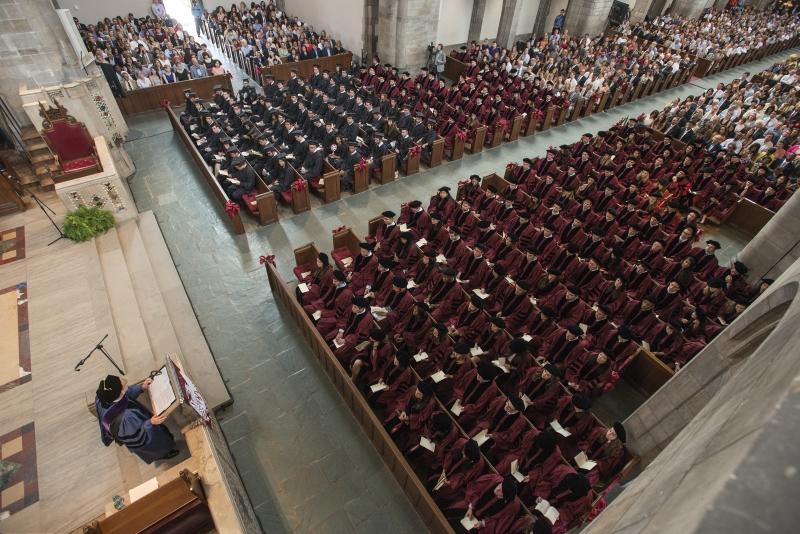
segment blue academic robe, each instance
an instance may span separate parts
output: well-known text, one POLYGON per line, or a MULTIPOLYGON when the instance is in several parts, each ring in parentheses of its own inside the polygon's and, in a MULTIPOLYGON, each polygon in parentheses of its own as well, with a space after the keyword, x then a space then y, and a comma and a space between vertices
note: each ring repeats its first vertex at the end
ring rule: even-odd
MULTIPOLYGON (((152 415, 149 410, 135 400, 144 390, 140 384, 130 385, 126 395, 129 403, 122 414, 117 433, 117 440, 121 442, 132 452, 139 456, 142 460, 149 464, 162 458, 175 447, 175 441, 169 429, 164 425, 153 425, 150 421, 152 415)), ((107 446, 114 442, 114 437, 104 430, 102 422, 103 415, 114 406, 103 407, 96 397, 95 405, 100 423, 102 441, 107 446)))

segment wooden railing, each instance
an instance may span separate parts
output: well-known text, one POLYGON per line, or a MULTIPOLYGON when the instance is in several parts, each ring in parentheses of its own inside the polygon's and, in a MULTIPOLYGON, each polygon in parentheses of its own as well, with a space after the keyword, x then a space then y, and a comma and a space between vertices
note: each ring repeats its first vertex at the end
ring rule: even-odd
POLYGON ((230 75, 217 75, 208 77, 189 80, 126 92, 123 97, 117 97, 116 101, 123 115, 129 116, 147 112, 158 111, 162 106, 162 102, 168 101, 175 106, 181 106, 185 104, 185 91, 191 89, 202 99, 208 99, 213 97, 213 86, 220 85, 228 91, 232 91, 230 75))

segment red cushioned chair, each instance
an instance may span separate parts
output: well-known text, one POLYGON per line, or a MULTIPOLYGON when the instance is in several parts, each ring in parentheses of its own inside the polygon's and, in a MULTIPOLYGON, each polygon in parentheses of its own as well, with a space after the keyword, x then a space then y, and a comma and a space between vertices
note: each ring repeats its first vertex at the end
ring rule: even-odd
POLYGON ((40 102, 40 115, 43 119, 41 134, 59 164, 59 171, 54 176, 54 181, 61 182, 103 171, 98 157, 94 142, 87 129, 83 123, 77 121, 67 113, 66 109, 54 100, 56 108, 45 108, 44 104, 40 102))

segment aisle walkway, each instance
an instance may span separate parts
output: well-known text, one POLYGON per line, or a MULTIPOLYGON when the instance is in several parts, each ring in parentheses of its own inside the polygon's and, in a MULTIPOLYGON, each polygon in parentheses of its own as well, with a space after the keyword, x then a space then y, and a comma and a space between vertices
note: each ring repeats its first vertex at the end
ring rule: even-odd
MULTIPOLYGON (((139 209, 154 211, 213 352, 235 398, 234 405, 223 413, 223 428, 265 532, 370 533, 424 532, 424 528, 391 476, 289 322, 278 313, 258 259, 261 254, 276 254, 278 267, 285 276, 291 276, 293 249, 314 240, 321 250, 331 249, 331 229, 343 225, 352 226, 358 235, 366 232, 366 220, 386 209, 397 209, 400 203, 416 198, 426 200, 440 185, 454 185, 472 173, 502 172, 507 162, 540 155, 550 146, 573 142, 584 132, 606 129, 622 117, 643 114, 674 100, 732 79, 745 71, 740 68, 596 115, 457 161, 368 191, 252 231, 242 236, 232 236, 214 199, 161 112, 132 119, 129 126, 145 135, 126 145, 138 168, 130 184, 139 209)), ((603 408, 610 418, 628 410, 632 399, 623 392, 618 401, 607 401, 603 408)), ((724 231, 718 238, 725 245, 724 256, 733 256, 743 244, 741 237, 724 231)), ((788 52, 747 67, 753 73, 786 56, 788 52)))

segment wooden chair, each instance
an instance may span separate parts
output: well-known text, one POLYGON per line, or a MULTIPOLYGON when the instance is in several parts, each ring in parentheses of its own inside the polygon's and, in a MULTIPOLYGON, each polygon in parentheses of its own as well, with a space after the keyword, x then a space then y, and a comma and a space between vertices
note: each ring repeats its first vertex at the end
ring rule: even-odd
POLYGON ((95 146, 94 141, 90 135, 86 126, 67 113, 66 109, 54 99, 56 108, 46 108, 42 102, 39 103, 40 110, 39 114, 43 119, 41 135, 56 158, 60 170, 53 176, 54 182, 61 182, 103 171, 95 146))

